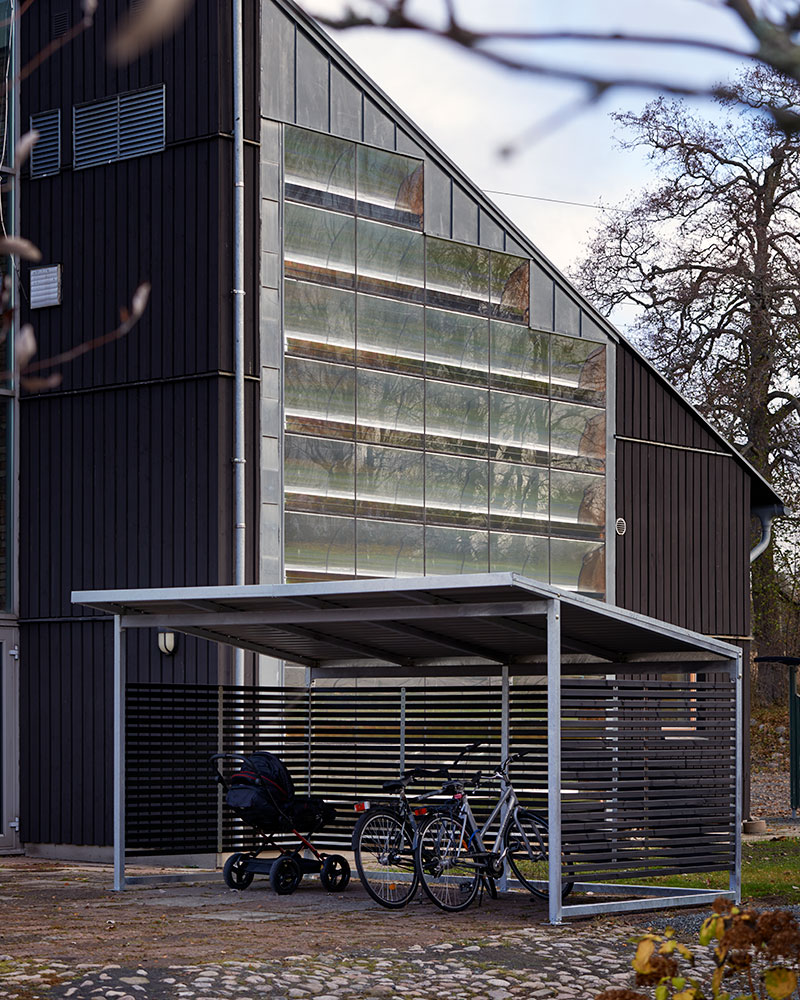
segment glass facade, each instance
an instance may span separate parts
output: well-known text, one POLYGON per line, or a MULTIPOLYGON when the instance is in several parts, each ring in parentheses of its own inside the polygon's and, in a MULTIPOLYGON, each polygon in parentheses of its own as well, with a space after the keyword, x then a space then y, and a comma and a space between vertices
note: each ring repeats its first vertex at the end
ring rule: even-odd
POLYGON ((287 125, 285 132, 284 328, 285 332, 285 563, 287 580, 512 571, 598 597, 605 592, 606 351, 602 344, 532 329, 529 259, 423 234, 423 165, 419 160, 287 125))

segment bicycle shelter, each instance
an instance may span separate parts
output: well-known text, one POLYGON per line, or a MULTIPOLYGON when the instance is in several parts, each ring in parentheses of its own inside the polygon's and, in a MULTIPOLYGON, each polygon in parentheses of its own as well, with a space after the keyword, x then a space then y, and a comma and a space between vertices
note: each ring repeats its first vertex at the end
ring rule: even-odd
POLYGON ((501 753, 520 749, 525 731, 512 717, 516 685, 527 677, 542 685, 546 708, 541 751, 546 754, 547 812, 550 831, 549 918, 555 924, 566 917, 705 904, 721 895, 739 901, 741 888, 742 652, 736 646, 510 573, 293 584, 73 592, 72 601, 114 616, 114 885, 119 890, 135 880, 125 875, 126 728, 126 634, 135 628, 180 632, 303 665, 308 688, 337 679, 492 677, 499 688, 501 753), (721 871, 728 873, 728 889, 674 888, 649 881, 657 877, 721 871), (575 881, 575 901, 561 901, 560 884, 575 881))

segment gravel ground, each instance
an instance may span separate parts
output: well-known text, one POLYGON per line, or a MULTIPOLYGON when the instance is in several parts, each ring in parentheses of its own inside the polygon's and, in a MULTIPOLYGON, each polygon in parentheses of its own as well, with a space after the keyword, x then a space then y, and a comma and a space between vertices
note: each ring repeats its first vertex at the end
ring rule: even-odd
POLYGON ((786 819, 791 818, 789 774, 785 772, 764 772, 751 774, 751 815, 755 818, 779 818, 786 819))

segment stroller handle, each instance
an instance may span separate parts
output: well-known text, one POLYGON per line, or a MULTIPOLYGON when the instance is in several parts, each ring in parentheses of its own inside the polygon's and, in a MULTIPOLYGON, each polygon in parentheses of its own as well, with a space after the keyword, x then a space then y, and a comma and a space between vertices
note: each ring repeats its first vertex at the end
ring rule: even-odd
POLYGON ((222 786, 224 791, 227 791, 228 785, 226 780, 220 770, 218 762, 221 759, 231 759, 239 762, 252 764, 249 758, 245 755, 230 753, 216 753, 210 757, 211 767, 216 777, 216 782, 222 786))

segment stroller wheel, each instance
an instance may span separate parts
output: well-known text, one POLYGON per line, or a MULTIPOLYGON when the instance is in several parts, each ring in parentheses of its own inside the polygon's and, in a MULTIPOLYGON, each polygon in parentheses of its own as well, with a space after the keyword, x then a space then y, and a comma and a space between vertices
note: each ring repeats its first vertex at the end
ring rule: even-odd
POLYGON ((293 856, 286 854, 276 859, 272 864, 269 876, 272 887, 278 895, 287 895, 293 893, 302 879, 302 873, 296 860, 293 856))
POLYGON ((321 871, 320 878, 323 887, 330 892, 343 891, 349 882, 351 873, 350 867, 346 859, 339 855, 330 855, 325 858, 321 871))
POLYGON ((244 890, 253 882, 254 874, 246 870, 247 855, 238 853, 232 855, 225 863, 223 870, 223 879, 229 888, 239 890, 244 890))

